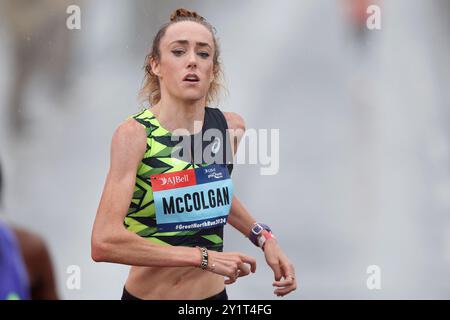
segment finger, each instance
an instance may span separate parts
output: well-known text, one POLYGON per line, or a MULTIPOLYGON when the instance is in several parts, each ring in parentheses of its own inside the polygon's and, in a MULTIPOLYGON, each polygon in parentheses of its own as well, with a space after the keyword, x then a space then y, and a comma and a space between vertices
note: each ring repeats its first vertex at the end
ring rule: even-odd
POLYGON ((292 285, 284 288, 279 288, 275 290, 274 291, 275 294, 280 295, 285 295, 297 289, 296 285, 292 285))
POLYGON ((274 291, 275 294, 280 295, 284 295, 294 290, 296 290, 297 286, 295 279, 290 280, 288 281, 292 281, 291 284, 285 286, 281 286, 274 291))
POLYGON ((282 287, 293 285, 295 282, 295 280, 291 278, 289 278, 286 280, 277 281, 273 282, 273 286, 282 287))
POLYGON ((240 277, 245 276, 250 274, 250 270, 249 267, 248 267, 243 263, 239 265, 238 274, 239 274, 238 277, 240 277))
POLYGON ((225 284, 230 284, 234 283, 237 279, 239 275, 239 268, 233 267, 235 268, 230 268, 227 275, 229 279, 228 278, 225 282, 225 284))
POLYGON ((280 286, 290 285, 291 284, 295 282, 295 275, 290 274, 286 276, 284 276, 283 275, 282 280, 273 282, 273 285, 280 286))
POLYGON ((283 290, 292 288, 296 288, 297 286, 297 284, 296 283, 292 283, 292 284, 285 286, 281 286, 275 289, 277 290, 274 291, 279 290, 283 290))
POLYGON ((277 289, 274 291, 274 295, 275 294, 279 296, 283 296, 295 290, 297 288, 294 286, 289 286, 291 287, 287 287, 282 289, 277 289))
POLYGON ((240 257, 242 261, 248 264, 250 264, 252 274, 256 272, 256 260, 252 257, 244 255, 240 255, 242 256, 240 257))
POLYGON ((244 269, 240 269, 238 274, 238 278, 246 276, 250 274, 250 269, 247 268, 246 270, 244 269))
POLYGON ((229 285, 235 282, 236 281, 236 277, 230 277, 223 282, 227 285, 229 285))

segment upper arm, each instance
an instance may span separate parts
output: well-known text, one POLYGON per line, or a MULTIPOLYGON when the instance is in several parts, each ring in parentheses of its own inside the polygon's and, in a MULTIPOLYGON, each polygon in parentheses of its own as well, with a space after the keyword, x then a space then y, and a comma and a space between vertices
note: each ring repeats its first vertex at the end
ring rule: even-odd
POLYGON ((130 203, 134 189, 137 169, 144 155, 147 146, 145 128, 139 123, 133 119, 129 119, 118 126, 114 133, 111 145, 110 168, 106 180, 94 224, 93 237, 97 234, 107 230, 111 231, 122 225, 130 203))
POLYGON ((111 146, 109 177, 116 180, 120 180, 131 176, 135 176, 139 164, 143 158, 146 148, 146 132, 144 126, 133 119, 129 119, 118 126, 113 135, 111 146))
POLYGON ((230 132, 233 149, 233 154, 236 154, 239 144, 241 140, 245 133, 246 128, 244 119, 238 114, 234 112, 223 112, 230 132))

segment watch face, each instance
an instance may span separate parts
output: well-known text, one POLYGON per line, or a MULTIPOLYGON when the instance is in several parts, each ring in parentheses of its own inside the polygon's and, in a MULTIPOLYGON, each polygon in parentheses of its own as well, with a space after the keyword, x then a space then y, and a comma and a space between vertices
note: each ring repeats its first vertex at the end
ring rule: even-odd
POLYGON ((263 229, 259 224, 258 224, 254 226, 252 230, 253 233, 257 235, 261 233, 263 229))

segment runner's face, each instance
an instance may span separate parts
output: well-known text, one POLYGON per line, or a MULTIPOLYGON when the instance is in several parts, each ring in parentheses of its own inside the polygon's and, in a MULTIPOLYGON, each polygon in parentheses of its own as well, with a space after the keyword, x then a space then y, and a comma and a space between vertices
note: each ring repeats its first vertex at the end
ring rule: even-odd
POLYGON ((214 47, 212 35, 209 30, 202 25, 198 23, 190 21, 182 21, 174 24, 167 28, 165 36, 161 39, 160 48, 161 56, 160 63, 155 65, 153 69, 155 73, 159 76, 162 95, 168 94, 178 99, 191 101, 195 101, 205 99, 211 84, 214 78, 213 73, 213 63, 214 47), (186 79, 187 74, 195 74, 198 78, 186 79))

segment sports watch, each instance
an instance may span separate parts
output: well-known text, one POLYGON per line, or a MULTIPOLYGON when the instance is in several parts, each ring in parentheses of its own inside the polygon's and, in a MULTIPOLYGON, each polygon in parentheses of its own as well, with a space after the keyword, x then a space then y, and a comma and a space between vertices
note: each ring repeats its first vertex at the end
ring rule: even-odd
POLYGON ((255 223, 252 227, 251 232, 249 238, 253 244, 263 249, 264 244, 267 239, 271 238, 275 238, 269 226, 266 225, 261 223, 255 223))

